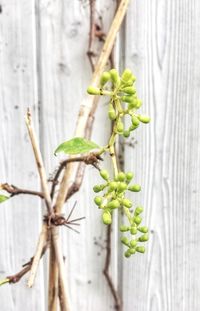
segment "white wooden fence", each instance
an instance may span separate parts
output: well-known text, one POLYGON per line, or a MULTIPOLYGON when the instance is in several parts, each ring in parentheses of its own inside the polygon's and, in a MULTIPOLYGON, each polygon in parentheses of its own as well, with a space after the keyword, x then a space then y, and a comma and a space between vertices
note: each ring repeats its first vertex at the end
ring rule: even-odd
MULTIPOLYGON (((137 77, 138 92, 143 101, 142 111, 150 114, 153 122, 148 126, 143 126, 134 133, 134 146, 125 145, 124 157, 125 169, 134 171, 136 180, 142 184, 143 192, 134 196, 135 201, 145 206, 145 220, 151 231, 147 253, 134 255, 130 260, 123 257, 123 250, 118 240, 118 231, 114 226, 111 274, 124 303, 124 311, 200 311, 200 227, 199 223, 200 211, 200 150, 198 141, 200 137, 200 108, 199 104, 200 88, 200 4, 198 0, 131 0, 127 16, 117 42, 116 55, 120 68, 130 67, 137 77)), ((0 31, 0 182, 6 182, 29 189, 39 189, 39 181, 24 121, 24 115, 28 105, 33 112, 34 120, 48 173, 52 172, 59 160, 52 153, 59 143, 72 137, 78 110, 91 76, 91 71, 87 56, 89 24, 89 2, 77 0, 0 0, 0 31)), ((95 170, 88 168, 84 180, 83 186, 79 194, 72 198, 66 207, 66 214, 76 199, 78 201, 75 215, 87 217, 82 223, 79 235, 63 229, 64 254, 66 258, 66 276, 68 280, 72 311, 105 311, 114 310, 113 300, 102 272, 105 258, 105 227, 101 224, 99 211, 93 204, 92 185, 99 180, 95 170)), ((19 271, 22 265, 33 255, 41 223, 42 208, 39 199, 26 196, 16 197, 0 206, 0 279, 19 271)), ((46 301, 47 291, 46 279, 47 273, 47 257, 40 266, 35 286, 29 290, 26 285, 27 276, 15 285, 5 285, 0 288, 0 311, 19 311, 24 309, 30 311, 47 311, 46 301)), ((111 126, 106 119, 106 104, 102 101, 97 111, 92 140, 105 145, 111 126)), ((103 16, 104 31, 108 30, 113 15, 115 1, 97 1, 97 13, 103 16)))

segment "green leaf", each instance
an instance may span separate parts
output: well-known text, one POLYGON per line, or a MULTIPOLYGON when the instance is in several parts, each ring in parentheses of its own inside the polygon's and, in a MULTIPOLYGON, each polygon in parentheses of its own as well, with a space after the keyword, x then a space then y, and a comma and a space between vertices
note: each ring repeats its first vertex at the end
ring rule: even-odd
POLYGON ((8 199, 9 199, 9 197, 4 195, 0 194, 0 203, 2 203, 8 199))
POLYGON ((63 143, 59 145, 55 151, 55 155, 58 153, 62 152, 66 154, 80 154, 87 153, 92 150, 96 149, 100 149, 100 146, 93 142, 80 137, 76 137, 63 143))

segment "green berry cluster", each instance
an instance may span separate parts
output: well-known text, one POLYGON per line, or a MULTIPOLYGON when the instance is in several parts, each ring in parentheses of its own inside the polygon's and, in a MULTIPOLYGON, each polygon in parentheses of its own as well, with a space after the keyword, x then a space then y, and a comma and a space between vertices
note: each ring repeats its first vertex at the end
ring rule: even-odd
POLYGON ((129 233, 130 239, 126 236, 121 236, 121 241, 124 245, 128 247, 124 254, 127 258, 136 253, 136 252, 143 253, 145 252, 145 247, 137 244, 139 243, 148 241, 149 238, 148 233, 148 228, 145 226, 140 226, 141 222, 142 222, 141 213, 143 212, 143 208, 139 206, 137 207, 136 207, 134 211, 133 216, 129 215, 129 221, 130 225, 129 226, 123 225, 120 226, 120 231, 123 232, 129 233), (143 234, 141 234, 138 238, 137 236, 138 232, 143 234))
POLYGON ((130 69, 125 69, 121 76, 119 74, 116 69, 112 69, 103 73, 100 78, 99 87, 88 86, 87 92, 92 95, 104 95, 109 96, 108 117, 113 122, 112 132, 107 145, 101 149, 99 156, 108 151, 112 159, 114 174, 114 179, 109 177, 109 173, 105 170, 101 170, 100 174, 104 181, 104 183, 94 186, 93 189, 95 193, 101 193, 101 195, 96 196, 94 199, 95 204, 102 210, 102 220, 104 224, 109 225, 112 223, 112 216, 115 209, 121 209, 124 213, 128 220, 129 225, 124 225, 120 226, 120 231, 127 235, 121 237, 121 241, 128 249, 124 252, 125 257, 129 257, 136 252, 145 253, 145 247, 140 245, 140 242, 146 242, 148 239, 148 228, 140 225, 142 221, 141 214, 144 209, 138 205, 132 213, 132 203, 126 196, 127 191, 137 192, 141 190, 140 184, 129 184, 133 178, 133 174, 130 172, 127 173, 119 172, 116 156, 115 143, 118 135, 122 135, 125 138, 129 137, 131 132, 137 128, 140 123, 150 123, 150 118, 145 115, 138 114, 137 111, 141 106, 141 100, 138 98, 135 86, 136 79, 130 69), (125 127, 125 118, 127 114, 131 118, 131 123, 127 130, 125 127))
POLYGON ((92 95, 106 95, 110 96, 110 100, 109 104, 108 115, 111 120, 116 122, 114 130, 117 134, 122 135, 126 138, 129 137, 131 132, 139 127, 140 122, 145 123, 150 123, 150 117, 143 115, 137 113, 137 110, 142 106, 141 100, 138 98, 135 86, 136 77, 132 73, 130 69, 125 69, 120 78, 116 69, 110 69, 112 70, 103 73, 100 79, 100 86, 99 88, 91 86, 88 87, 87 92, 92 95), (125 115, 129 115, 131 119, 130 125, 126 130, 124 124, 124 119, 125 115))
POLYGON ((120 232, 128 232, 132 235, 136 235, 138 231, 146 233, 137 239, 129 241, 127 237, 123 236, 121 239, 122 243, 130 248, 125 252, 125 257, 131 257, 127 255, 132 254, 136 252, 144 252, 145 250, 143 246, 137 246, 137 242, 148 241, 147 231, 149 230, 145 227, 141 227, 139 226, 142 220, 140 216, 144 208, 140 207, 137 207, 132 215, 131 211, 132 203, 126 196, 127 191, 135 192, 139 192, 141 190, 141 186, 137 184, 129 184, 133 178, 133 173, 130 172, 126 173, 120 171, 112 181, 107 170, 101 170, 100 175, 105 182, 105 183, 93 186, 94 193, 98 193, 103 192, 101 196, 96 196, 94 199, 95 204, 102 210, 102 220, 104 224, 109 225, 112 223, 112 214, 115 209, 122 209, 127 217, 129 222, 129 226, 122 225, 120 228, 120 232))

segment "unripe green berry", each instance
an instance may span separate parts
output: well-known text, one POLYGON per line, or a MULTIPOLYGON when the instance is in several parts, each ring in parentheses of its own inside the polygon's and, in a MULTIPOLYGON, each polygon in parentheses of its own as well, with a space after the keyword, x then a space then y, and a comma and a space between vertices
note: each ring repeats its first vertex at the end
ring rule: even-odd
POLYGON ((133 192, 137 192, 141 191, 141 186, 139 184, 135 184, 130 186, 129 185, 128 190, 129 190, 133 192))
POLYGON ((136 92, 135 88, 131 86, 129 87, 122 88, 124 89, 122 90, 123 92, 128 94, 131 95, 135 94, 136 92))
POLYGON ((139 115, 138 118, 142 123, 149 123, 150 121, 150 117, 145 115, 139 115))
POLYGON ((136 249, 134 248, 130 248, 129 251, 131 254, 131 255, 136 253, 136 249))
POLYGON ((131 95, 125 95, 127 96, 122 96, 121 99, 122 101, 128 103, 132 103, 134 101, 134 97, 131 95))
POLYGON ((120 133, 122 133, 124 129, 124 127, 123 123, 119 120, 117 124, 117 131, 120 133))
POLYGON ((144 253, 145 251, 145 247, 143 246, 137 246, 136 249, 137 252, 144 253))
POLYGON ((148 228, 144 226, 145 227, 139 227, 138 230, 139 231, 143 233, 147 233, 148 232, 148 228))
POLYGON ((139 127, 139 123, 137 126, 135 125, 130 126, 129 129, 131 131, 132 131, 138 128, 139 127))
POLYGON ((125 130, 123 133, 123 135, 126 139, 127 138, 130 136, 130 131, 129 130, 125 130))
POLYGON ((117 180, 123 182, 125 180, 126 176, 124 172, 119 172, 117 176, 117 180))
POLYGON ((140 122, 138 118, 134 115, 132 115, 131 121, 132 119, 132 123, 134 126, 138 126, 140 122))
POLYGON ((132 110, 132 109, 137 107, 137 102, 134 98, 132 101, 128 103, 128 110, 132 110))
POLYGON ((87 89, 87 93, 91 95, 100 95, 101 92, 100 89, 92 86, 89 86, 87 89))
POLYGON ((142 218, 139 216, 135 216, 133 219, 134 223, 138 225, 142 222, 142 218))
POLYGON ((130 247, 133 248, 137 245, 137 241, 135 240, 131 240, 130 243, 130 247))
POLYGON ((118 84, 120 80, 118 72, 116 69, 112 69, 109 71, 111 78, 111 79, 113 83, 114 84, 118 84))
POLYGON ((107 170, 101 170, 100 173, 101 177, 105 180, 108 181, 109 177, 109 174, 107 170))
POLYGON ((126 179, 129 183, 132 179, 133 177, 134 176, 132 172, 128 172, 127 174, 126 172, 126 179))
POLYGON ((110 182, 109 185, 109 187, 111 191, 116 190, 118 186, 118 183, 113 181, 114 182, 110 182))
POLYGON ((132 71, 131 70, 127 68, 127 69, 124 70, 121 77, 123 81, 124 82, 130 81, 129 80, 132 78, 133 74, 132 76, 132 71))
POLYGON ((124 206, 128 208, 131 208, 132 206, 132 202, 131 201, 127 199, 123 199, 122 204, 124 206))
POLYGON ((94 199, 95 204, 98 206, 100 206, 102 204, 103 200, 103 198, 99 196, 96 196, 94 199))
POLYGON ((131 253, 129 249, 124 253, 124 255, 127 259, 128 258, 131 256, 131 253))
POLYGON ((113 200, 108 203, 107 206, 109 209, 115 209, 120 207, 120 202, 116 199, 117 200, 113 200))
POLYGON ((110 120, 112 121, 116 119, 117 116, 114 110, 110 110, 109 112, 108 110, 108 115, 110 120))
POLYGON ((127 184, 123 182, 120 182, 118 185, 118 192, 124 192, 127 188, 127 184))
POLYGON ((137 228, 135 227, 131 227, 130 231, 131 235, 133 235, 137 234, 137 228))
POLYGON ((120 228, 121 233, 122 232, 126 232, 129 231, 129 227, 124 225, 121 225, 120 228))
POLYGON ((142 103, 143 102, 139 99, 137 99, 136 108, 139 109, 141 107, 142 103))
POLYGON ((136 216, 140 215, 143 211, 143 207, 140 206, 136 208, 134 212, 135 217, 136 216))
POLYGON ((139 237, 139 241, 141 242, 145 242, 149 240, 149 235, 147 234, 143 234, 143 235, 139 237))
POLYGON ((121 237, 121 241, 124 245, 129 246, 129 241, 127 237, 123 236, 121 237))
POLYGON ((102 219, 104 224, 109 225, 112 223, 112 217, 110 212, 108 211, 104 211, 102 215, 102 219))
POLYGON ((100 85, 103 86, 111 79, 111 76, 109 72, 103 72, 103 74, 101 76, 100 81, 100 85))
POLYGON ((106 185, 95 185, 93 188, 93 190, 96 194, 97 193, 103 190, 105 186, 106 185))

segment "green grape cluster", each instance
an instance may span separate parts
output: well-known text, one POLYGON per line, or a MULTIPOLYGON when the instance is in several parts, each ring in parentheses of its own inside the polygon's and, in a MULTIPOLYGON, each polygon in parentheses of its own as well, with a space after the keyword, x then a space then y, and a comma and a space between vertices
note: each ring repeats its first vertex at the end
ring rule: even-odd
POLYGON ((145 115, 138 114, 137 111, 140 108, 142 104, 141 100, 138 98, 135 86, 136 77, 132 73, 130 69, 125 69, 120 78, 116 69, 112 69, 109 71, 105 72, 101 75, 99 88, 91 86, 88 87, 87 92, 92 95, 106 95, 110 96, 109 106, 108 111, 108 115, 111 121, 116 121, 114 130, 117 134, 122 135, 126 138, 130 136, 130 133, 139 127, 140 123, 150 123, 150 117, 145 115), (124 119, 125 115, 129 115, 131 119, 130 125, 126 130, 124 124, 124 119))
POLYGON ((112 223, 112 216, 115 209, 122 209, 127 217, 129 222, 129 226, 124 225, 120 226, 120 232, 128 232, 132 235, 136 235, 138 231, 146 233, 137 239, 129 241, 127 237, 123 236, 120 241, 125 245, 130 248, 125 252, 125 256, 128 257, 136 252, 144 252, 145 250, 143 246, 138 246, 136 242, 148 241, 147 235, 148 229, 145 227, 141 227, 139 226, 142 220, 140 216, 144 208, 140 207, 137 207, 132 215, 131 209, 132 203, 126 196, 127 191, 135 192, 139 192, 141 190, 141 186, 138 184, 129 184, 133 178, 133 173, 129 172, 128 173, 120 172, 115 176, 114 180, 111 179, 107 170, 101 170, 100 175, 105 182, 94 186, 92 190, 96 193, 103 193, 95 197, 94 200, 95 204, 102 210, 102 220, 104 224, 109 225, 112 223))
POLYGON ((144 253, 145 251, 145 247, 139 243, 148 241, 148 228, 141 225, 142 220, 141 215, 143 208, 139 206, 132 211, 133 204, 127 197, 127 191, 137 192, 141 190, 140 184, 130 184, 133 178, 133 174, 130 172, 127 173, 119 172, 116 157, 116 153, 114 148, 117 136, 121 135, 125 138, 129 137, 131 132, 138 128, 141 123, 149 123, 151 118, 145 115, 138 114, 137 110, 141 107, 142 104, 140 99, 138 98, 135 86, 136 79, 130 69, 125 69, 121 76, 119 74, 116 69, 112 69, 103 73, 100 78, 99 87, 88 86, 87 92, 92 95, 105 95, 109 97, 108 114, 109 119, 113 122, 112 133, 107 145, 103 147, 100 153, 109 152, 112 159, 115 179, 111 178, 106 170, 101 170, 100 174, 105 183, 93 186, 94 193, 101 193, 94 198, 94 202, 102 211, 102 220, 104 224, 109 225, 112 223, 112 217, 114 210, 121 209, 127 218, 129 225, 120 225, 120 231, 125 234, 121 237, 121 241, 127 248, 124 254, 126 258, 137 252, 144 253), (131 122, 127 129, 125 127, 125 119, 127 115, 130 118, 131 122))

